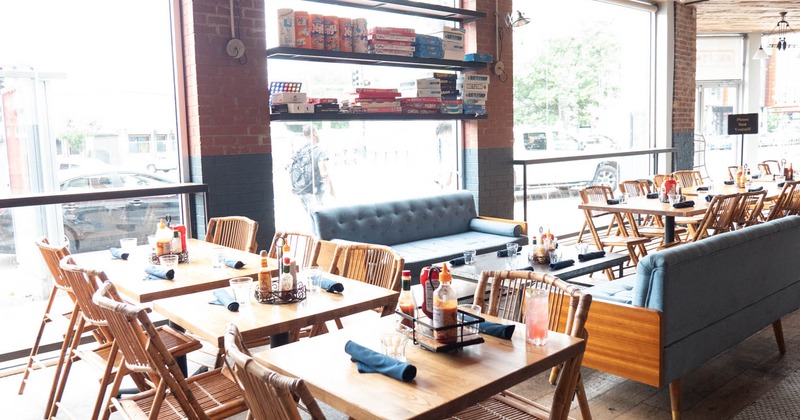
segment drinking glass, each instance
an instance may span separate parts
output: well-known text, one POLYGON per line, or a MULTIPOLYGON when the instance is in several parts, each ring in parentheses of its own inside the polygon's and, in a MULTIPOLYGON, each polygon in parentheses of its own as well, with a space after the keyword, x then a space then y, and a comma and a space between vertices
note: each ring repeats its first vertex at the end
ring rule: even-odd
POLYGON ((548 313, 549 293, 546 289, 528 288, 526 291, 526 311, 525 315, 526 333, 526 341, 531 344, 537 346, 546 345, 548 340, 548 313))
POLYGON ((588 250, 588 244, 584 243, 577 243, 575 246, 578 254, 586 254, 588 250))
POLYGON ((670 204, 674 204, 678 202, 679 201, 679 197, 677 194, 671 193, 672 194, 668 194, 668 199, 670 204))
POLYGON ((475 263, 476 250, 465 250, 463 254, 464 258, 465 264, 470 265, 475 263))
POLYGON ((212 269, 220 269, 224 267, 225 263, 225 247, 213 247, 211 255, 212 269))
MULTIPOLYGON (((458 309, 468 314, 463 314, 463 322, 472 322, 477 321, 476 318, 470 316, 469 314, 473 314, 478 315, 481 313, 481 307, 476 304, 458 304, 458 309)), ((463 336, 467 339, 474 338, 479 332, 479 324, 476 323, 471 325, 465 325, 463 328, 463 336)))
POLYGON ((122 238, 124 239, 120 239, 120 248, 125 251, 128 252, 132 252, 137 245, 137 238, 122 238))
POLYGON ((307 280, 306 284, 307 288, 310 292, 316 292, 319 288, 320 281, 322 273, 321 267, 315 266, 310 266, 304 270, 306 274, 306 278, 307 280))
POLYGON ((508 243, 506 244, 507 256, 512 257, 516 255, 517 254, 518 246, 520 246, 516 243, 508 243))
POLYGON ((166 254, 159 257, 159 262, 162 267, 167 268, 174 268, 178 263, 178 255, 176 254, 166 254))
POLYGON ((561 258, 561 251, 558 249, 553 249, 548 252, 551 264, 552 263, 556 263, 560 262, 561 258))
POLYGON ((233 292, 234 298, 240 305, 244 304, 249 302, 251 291, 252 289, 253 279, 249 277, 235 277, 231 279, 230 278, 229 283, 233 292))
POLYGON ((382 353, 397 360, 404 362, 406 361, 405 350, 409 338, 405 331, 408 327, 402 327, 400 332, 396 332, 386 333, 381 336, 381 343, 382 353))

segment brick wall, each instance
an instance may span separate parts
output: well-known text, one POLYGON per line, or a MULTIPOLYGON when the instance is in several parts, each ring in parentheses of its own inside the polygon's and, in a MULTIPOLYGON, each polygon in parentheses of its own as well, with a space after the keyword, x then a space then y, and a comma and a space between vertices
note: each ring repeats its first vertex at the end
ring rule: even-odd
MULTIPOLYGON (((513 155, 513 47, 510 30, 505 30, 503 39, 502 58, 507 78, 503 83, 497 75, 492 75, 487 103, 487 112, 488 116, 487 120, 466 121, 464 125, 465 151, 464 174, 467 188, 477 195, 477 204, 480 215, 509 218, 513 217, 514 195, 514 186, 512 161, 513 155)), ((467 35, 465 51, 492 54, 496 61, 495 0, 466 0, 463 4, 464 8, 485 12, 488 17, 466 25, 467 35)), ((512 0, 497 0, 500 17, 505 17, 512 9, 512 0)), ((487 69, 479 72, 486 75, 492 73, 487 69)))
POLYGON ((673 144, 678 150, 675 156, 674 170, 689 170, 693 168, 694 156, 694 137, 696 78, 696 11, 694 7, 683 5, 674 2, 675 12, 675 38, 673 90, 672 125, 672 136, 673 144))
POLYGON ((247 216, 259 222, 258 242, 261 248, 269 246, 274 230, 271 147, 269 133, 269 117, 266 61, 264 55, 266 45, 264 0, 237 0, 241 10, 235 19, 239 27, 239 37, 245 45, 246 56, 241 59, 230 58, 225 51, 231 34, 229 2, 214 0, 182 0, 181 7, 183 46, 191 180, 209 184, 208 203, 195 202, 195 210, 199 216, 195 221, 195 230, 202 239, 205 233, 202 217, 206 209, 209 217, 231 215, 247 216))

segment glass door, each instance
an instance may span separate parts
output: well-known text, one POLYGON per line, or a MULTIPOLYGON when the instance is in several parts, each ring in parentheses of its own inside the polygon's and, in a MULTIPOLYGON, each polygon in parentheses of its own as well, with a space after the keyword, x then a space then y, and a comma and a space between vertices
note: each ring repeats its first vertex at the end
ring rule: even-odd
POLYGON ((706 148, 705 161, 708 174, 712 180, 723 180, 728 179, 728 166, 738 165, 740 161, 739 155, 741 151, 741 136, 728 135, 727 119, 729 114, 739 113, 739 85, 705 84, 699 84, 697 92, 696 117, 697 121, 696 125, 698 134, 702 134, 705 139, 706 148))

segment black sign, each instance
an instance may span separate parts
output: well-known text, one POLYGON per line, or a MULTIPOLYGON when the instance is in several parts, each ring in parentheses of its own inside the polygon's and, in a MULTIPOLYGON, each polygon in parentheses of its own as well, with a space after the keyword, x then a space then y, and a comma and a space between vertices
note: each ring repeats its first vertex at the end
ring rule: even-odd
POLYGON ((758 134, 758 113, 752 113, 750 114, 728 114, 728 135, 749 134, 758 134))

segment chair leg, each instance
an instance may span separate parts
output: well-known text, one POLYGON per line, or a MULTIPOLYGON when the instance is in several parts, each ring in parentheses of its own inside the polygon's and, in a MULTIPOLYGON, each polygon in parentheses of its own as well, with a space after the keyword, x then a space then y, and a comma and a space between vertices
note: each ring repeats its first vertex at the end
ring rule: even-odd
POLYGON ((681 392, 680 387, 680 379, 676 379, 669 384, 670 397, 672 414, 672 420, 680 420, 681 416, 680 403, 680 396, 681 392))
POLYGON ((587 396, 585 392, 584 382, 583 384, 582 376, 579 375, 577 384, 576 389, 576 394, 581 414, 582 420, 591 420, 592 418, 589 405, 587 396))
POLYGON ((72 352, 79 342, 84 323, 79 310, 76 308, 73 312, 65 335, 63 341, 56 365, 56 369, 51 387, 50 393, 46 407, 45 418, 50 418, 56 415, 57 409, 57 404, 56 395, 62 375, 66 375, 62 371, 65 365, 71 358, 72 352))
POLYGON ((111 377, 115 362, 117 350, 117 344, 115 340, 112 345, 107 363, 101 378, 100 385, 93 412, 91 419, 98 419, 100 415, 102 407, 103 407, 106 393, 108 386, 112 381, 109 380, 111 377))
POLYGON ((781 354, 786 354, 786 349, 785 345, 781 319, 779 319, 772 323, 773 330, 779 350, 781 354))
POLYGON ((38 353, 41 340, 45 327, 49 322, 48 315, 52 308, 53 303, 58 289, 54 286, 51 291, 50 297, 46 305, 40 326, 29 356, 26 367, 24 371, 20 387, 18 391, 18 395, 22 395, 24 391, 30 373, 33 368, 34 359, 38 353))

